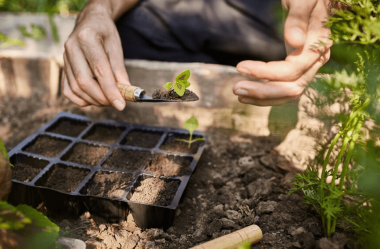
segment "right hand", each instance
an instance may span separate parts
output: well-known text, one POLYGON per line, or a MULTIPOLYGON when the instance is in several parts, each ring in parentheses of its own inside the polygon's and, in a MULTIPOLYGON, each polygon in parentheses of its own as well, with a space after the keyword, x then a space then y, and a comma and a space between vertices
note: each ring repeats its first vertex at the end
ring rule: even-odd
POLYGON ((73 31, 68 39, 65 43, 64 64, 62 91, 63 95, 76 104, 83 107, 88 105, 105 106, 111 105, 120 111, 124 109, 125 105, 125 101, 117 88, 116 82, 123 84, 130 85, 129 79, 124 65, 123 52, 119 35, 113 20, 107 12, 101 8, 96 9, 91 6, 87 6, 78 17, 76 25, 73 31))

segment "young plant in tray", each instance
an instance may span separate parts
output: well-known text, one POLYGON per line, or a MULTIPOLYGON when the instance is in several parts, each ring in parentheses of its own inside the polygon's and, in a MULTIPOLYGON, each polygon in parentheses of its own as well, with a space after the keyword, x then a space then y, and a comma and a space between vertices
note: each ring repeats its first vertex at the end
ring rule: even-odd
POLYGON ((162 86, 168 91, 172 89, 181 97, 183 96, 186 90, 190 85, 190 81, 189 83, 188 80, 190 76, 190 70, 186 70, 178 75, 175 79, 175 81, 174 83, 170 82, 168 82, 162 86))
POLYGON ((184 139, 175 139, 178 141, 184 142, 188 143, 188 148, 190 148, 192 143, 193 143, 197 141, 203 141, 206 139, 202 138, 198 138, 192 139, 193 133, 198 127, 199 126, 198 121, 193 115, 191 118, 187 119, 184 123, 184 128, 189 131, 190 135, 188 140, 184 139))
POLYGON ((296 188, 290 189, 291 193, 300 190, 304 193, 304 203, 312 205, 321 216, 323 227, 327 236, 331 236, 335 231, 338 224, 349 225, 360 234, 362 243, 368 248, 380 248, 380 195, 378 190, 380 178, 380 148, 373 149, 375 143, 366 141, 362 135, 364 128, 370 135, 368 140, 377 140, 379 136, 375 132, 371 134, 373 128, 366 127, 365 120, 370 120, 376 124, 380 124, 379 106, 380 102, 380 3, 376 0, 342 0, 341 2, 347 5, 348 9, 335 10, 335 15, 328 20, 326 25, 331 28, 334 44, 344 44, 345 48, 345 63, 342 65, 343 69, 335 71, 333 77, 329 76, 310 84, 312 88, 318 92, 318 96, 312 99, 321 113, 329 106, 336 103, 342 106, 348 105, 347 114, 337 115, 335 123, 339 130, 328 142, 326 150, 321 150, 315 160, 320 159, 320 164, 316 160, 309 165, 306 171, 295 176, 294 184, 296 188), (347 51, 357 51, 355 70, 348 71, 347 61, 352 55, 348 55, 347 51), (326 178, 331 178, 329 183, 326 178), (370 180, 362 179, 372 179, 372 185, 370 180))

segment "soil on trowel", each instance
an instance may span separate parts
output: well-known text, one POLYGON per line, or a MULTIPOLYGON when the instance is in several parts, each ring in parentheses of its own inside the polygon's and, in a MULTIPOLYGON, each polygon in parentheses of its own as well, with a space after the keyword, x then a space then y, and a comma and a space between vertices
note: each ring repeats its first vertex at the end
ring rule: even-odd
POLYGON ((58 156, 70 143, 70 141, 54 138, 47 136, 39 136, 32 144, 23 149, 24 151, 29 152, 35 154, 42 155, 51 158, 58 156))
POLYGON ((91 180, 90 183, 85 190, 85 194, 98 196, 114 198, 118 198, 122 196, 125 190, 133 177, 133 174, 121 173, 115 173, 117 172, 111 173, 102 171, 98 171, 91 180))
POLYGON ((157 144, 161 137, 163 133, 161 132, 157 132, 138 130, 131 130, 133 131, 129 132, 122 144, 139 147, 148 148, 154 148, 157 144))
POLYGON ((74 147, 70 149, 70 151, 63 156, 62 160, 68 161, 80 164, 88 165, 93 166, 97 165, 107 152, 108 152, 109 148, 107 147, 95 146, 87 144, 81 143, 79 143, 74 145, 74 147))
POLYGON ((192 170, 189 166, 191 162, 191 158, 185 157, 173 156, 169 156, 165 154, 157 154, 155 155, 154 155, 152 160, 149 164, 145 170, 152 173, 156 176, 181 176, 191 174, 192 170))
MULTIPOLYGON (((205 142, 203 141, 198 141, 191 144, 190 148, 188 147, 188 143, 180 141, 177 141, 177 139, 183 139, 187 140, 189 139, 189 135, 183 135, 177 134, 170 136, 170 133, 169 135, 162 145, 161 144, 160 149, 165 150, 171 152, 178 152, 192 154, 196 154, 201 143, 205 142)), ((198 138, 202 138, 199 136, 193 136, 192 140, 193 139, 198 138)))
POLYGON ((88 124, 89 123, 65 118, 63 119, 58 120, 58 122, 46 130, 46 131, 59 134, 64 135, 75 137, 79 135, 88 125, 88 124))
POLYGON ((29 182, 46 166, 39 166, 33 165, 26 163, 21 162, 17 162, 13 164, 14 166, 12 169, 12 178, 21 181, 25 182, 29 182))
POLYGON ((35 185, 47 187, 64 192, 69 193, 75 190, 78 186, 84 179, 91 170, 71 167, 66 166, 62 165, 53 165, 53 171, 49 170, 48 173, 51 172, 47 179, 45 183, 39 183, 39 179, 35 185))
POLYGON ((124 170, 136 170, 140 169, 143 165, 145 165, 151 160, 152 156, 150 152, 144 151, 125 150, 123 149, 117 149, 113 151, 111 155, 106 161, 103 165, 104 168, 108 168, 124 170))
POLYGON ((135 187, 133 194, 130 200, 142 203, 157 205, 162 206, 166 206, 170 205, 174 197, 179 186, 180 181, 166 181, 155 177, 151 177, 140 181, 137 187, 135 187))
POLYGON ((155 90, 152 95, 152 98, 155 99, 159 99, 174 100, 183 102, 188 101, 195 101, 199 100, 199 97, 193 92, 187 89, 186 88, 185 92, 183 96, 179 96, 173 89, 171 90, 155 90))
POLYGON ((91 128, 89 132, 83 137, 84 139, 102 142, 109 143, 115 143, 125 129, 126 128, 112 126, 100 125, 95 125, 95 126, 91 128))

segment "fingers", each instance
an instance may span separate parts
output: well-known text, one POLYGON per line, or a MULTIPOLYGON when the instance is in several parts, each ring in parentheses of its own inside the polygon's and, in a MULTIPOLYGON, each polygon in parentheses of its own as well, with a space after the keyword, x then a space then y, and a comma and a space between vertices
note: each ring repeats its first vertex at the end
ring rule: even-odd
POLYGON ((117 87, 114 75, 107 55, 103 46, 103 40, 92 30, 87 28, 82 30, 78 35, 79 43, 86 58, 92 70, 92 71, 100 85, 103 92, 108 100, 115 108, 119 110, 123 110, 125 106, 125 101, 121 95, 117 87))
POLYGON ((83 99, 86 102, 93 105, 99 105, 99 102, 94 99, 91 97, 80 88, 74 76, 69 62, 65 52, 64 57, 64 61, 65 65, 64 69, 65 75, 65 79, 66 79, 68 83, 67 87, 69 87, 70 91, 79 98, 83 99))
POLYGON ((296 80, 291 82, 271 81, 264 82, 252 81, 241 81, 236 84, 233 89, 234 94, 239 96, 239 100, 241 103, 257 105, 259 106, 278 105, 291 102, 298 100, 303 93, 305 87, 309 82, 313 80, 314 76, 323 64, 328 61, 330 55, 330 51, 328 51, 306 72, 302 76, 296 80))
POLYGON ((63 72, 62 77, 62 88, 61 90, 63 95, 77 105, 82 107, 90 105, 89 104, 89 103, 75 95, 70 88, 65 72, 63 72))
POLYGON ((309 0, 305 1, 293 0, 287 0, 285 4, 289 11, 284 26, 284 37, 286 42, 292 47, 297 48, 302 47, 305 43, 308 30, 309 22, 312 12, 315 7, 317 0, 309 0))

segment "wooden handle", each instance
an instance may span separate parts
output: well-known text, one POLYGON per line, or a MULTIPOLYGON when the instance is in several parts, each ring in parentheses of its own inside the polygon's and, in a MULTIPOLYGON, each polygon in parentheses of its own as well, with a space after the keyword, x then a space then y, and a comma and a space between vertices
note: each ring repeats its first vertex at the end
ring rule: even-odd
POLYGON ((125 100, 132 102, 136 102, 136 99, 134 94, 137 89, 141 89, 138 87, 130 85, 126 85, 118 83, 117 82, 117 86, 121 94, 125 100))
POLYGON ((250 242, 254 244, 262 240, 263 235, 261 229, 256 225, 251 225, 227 235, 218 238, 204 243, 191 248, 189 249, 234 249, 238 248, 239 245, 246 242, 250 242))

